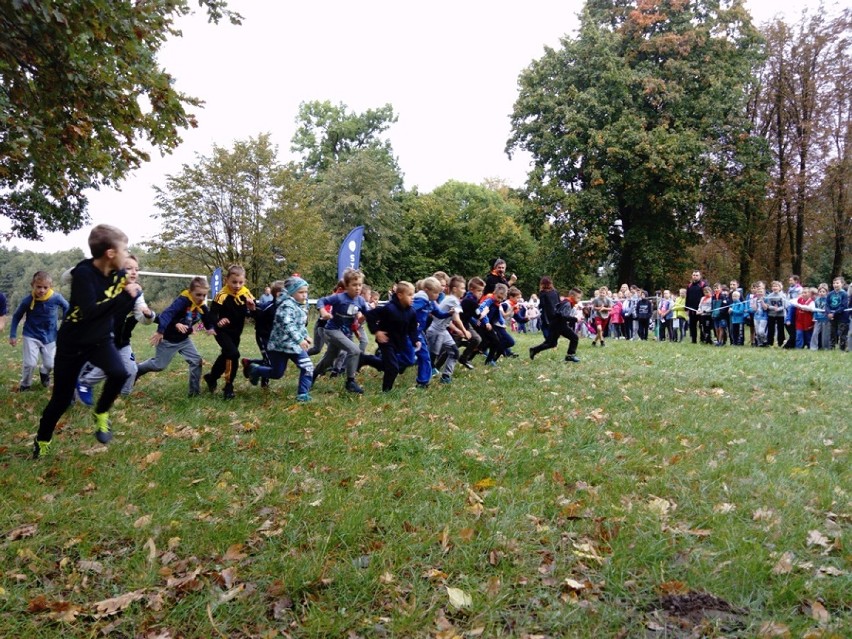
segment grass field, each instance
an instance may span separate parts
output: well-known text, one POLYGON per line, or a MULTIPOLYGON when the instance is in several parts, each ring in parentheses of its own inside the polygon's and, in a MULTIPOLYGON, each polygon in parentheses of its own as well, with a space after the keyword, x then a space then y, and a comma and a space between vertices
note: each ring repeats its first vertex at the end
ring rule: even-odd
MULTIPOLYGON (((518 359, 501 361, 496 369, 458 370, 454 384, 415 390, 412 370, 401 377, 396 391, 382 395, 376 371, 363 372, 364 397, 345 395, 340 380, 320 379, 310 404, 296 404, 294 371, 265 391, 239 377, 236 401, 209 396, 187 399, 186 366, 177 358, 168 371, 144 377, 129 400, 119 400, 111 415, 116 438, 107 449, 95 442, 89 409, 77 404, 65 416, 50 458, 30 460, 32 440, 48 391, 15 394, 21 349, 0 349, 2 440, 0 450, 0 637, 527 637, 847 637, 852 635, 852 554, 846 544, 852 522, 849 419, 852 354, 610 341, 603 350, 581 341, 581 364, 564 363, 564 344, 529 361, 525 353, 538 337, 520 337, 518 359)), ((203 335, 196 340, 208 363, 216 355, 213 339, 203 335)), ((141 327, 135 344, 140 361, 153 352, 141 327)), ((244 351, 254 356, 253 335, 246 334, 244 351)))

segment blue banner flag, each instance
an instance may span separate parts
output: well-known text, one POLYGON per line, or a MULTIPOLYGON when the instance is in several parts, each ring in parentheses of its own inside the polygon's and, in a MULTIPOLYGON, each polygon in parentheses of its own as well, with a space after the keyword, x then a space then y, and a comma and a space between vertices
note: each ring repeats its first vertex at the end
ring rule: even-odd
POLYGON ((215 297, 222 288, 222 269, 217 267, 214 271, 212 275, 211 290, 211 299, 215 297))
POLYGON ((350 231, 340 246, 338 257, 338 280, 342 279, 344 271, 348 268, 357 269, 360 267, 360 255, 364 232, 364 226, 358 226, 350 231))

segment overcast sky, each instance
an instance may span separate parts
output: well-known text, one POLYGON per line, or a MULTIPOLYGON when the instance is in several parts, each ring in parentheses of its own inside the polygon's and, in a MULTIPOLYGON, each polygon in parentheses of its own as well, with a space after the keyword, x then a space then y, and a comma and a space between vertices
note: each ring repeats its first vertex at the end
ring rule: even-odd
MULTIPOLYGON (((578 0, 528 0, 520 2, 469 0, 437 0, 417 5, 396 0, 322 1, 307 3, 231 0, 230 6, 245 17, 242 26, 208 24, 202 12, 181 22, 184 37, 169 42, 160 54, 161 63, 176 78, 178 90, 205 100, 205 107, 196 112, 199 128, 184 132, 184 142, 171 156, 155 156, 123 183, 121 190, 106 189, 89 194, 92 223, 110 223, 121 227, 135 244, 156 234, 152 185, 164 185, 166 176, 195 161, 196 156, 209 154, 214 144, 229 148, 235 140, 270 132, 283 160, 295 159, 289 149, 299 103, 316 100, 340 101, 356 112, 391 103, 400 120, 388 132, 408 187, 427 192, 451 179, 476 183, 496 177, 514 186, 523 185, 529 158, 518 156, 510 162, 503 149, 510 134, 509 117, 516 97, 518 74, 542 54, 545 46, 557 47, 562 36, 573 33, 582 3, 578 0)), ((804 6, 818 7, 818 0, 746 0, 758 25, 780 12, 795 22, 804 6)), ((54 251, 80 246, 85 252, 89 226, 70 235, 50 234, 40 243, 13 240, 10 244, 23 250, 54 251)), ((0 231, 9 226, 0 218, 0 231)))

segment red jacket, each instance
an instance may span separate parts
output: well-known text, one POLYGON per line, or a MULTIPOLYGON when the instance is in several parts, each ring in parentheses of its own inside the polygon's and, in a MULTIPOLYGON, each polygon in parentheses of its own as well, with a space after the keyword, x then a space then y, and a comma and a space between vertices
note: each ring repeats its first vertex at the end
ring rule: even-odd
MULTIPOLYGON (((795 330, 808 331, 812 331, 814 324, 813 313, 796 308, 795 313, 795 330)), ((807 304, 812 301, 809 295, 802 295, 797 299, 797 303, 802 304, 807 304)))

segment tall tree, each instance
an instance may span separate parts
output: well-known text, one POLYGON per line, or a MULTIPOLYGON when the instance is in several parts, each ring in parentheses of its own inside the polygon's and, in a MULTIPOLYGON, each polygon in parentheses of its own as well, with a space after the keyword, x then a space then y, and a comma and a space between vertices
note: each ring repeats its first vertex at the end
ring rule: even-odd
POLYGON ((818 188, 826 183, 827 168, 842 156, 844 118, 848 120, 844 89, 848 82, 850 9, 832 16, 821 9, 813 13, 804 10, 798 23, 792 26, 778 18, 765 28, 768 57, 765 69, 766 83, 762 98, 765 123, 769 125, 766 134, 771 143, 774 159, 772 170, 773 181, 769 191, 775 217, 774 249, 772 271, 774 277, 781 277, 784 258, 788 258, 792 272, 801 273, 805 270, 810 221, 820 200, 818 188))
POLYGON ((512 115, 513 132, 506 151, 527 150, 535 161, 527 183, 530 202, 550 224, 561 226, 568 255, 596 255, 599 262, 614 261, 619 281, 639 281, 650 285, 663 282, 667 264, 697 238, 704 195, 703 182, 720 140, 733 117, 740 115, 745 98, 744 89, 757 52, 758 35, 740 1, 700 0, 688 3, 675 0, 589 0, 584 9, 577 38, 564 38, 560 50, 549 49, 520 76, 520 93, 512 115))
POLYGON ((519 220, 520 203, 513 198, 509 190, 493 183, 492 187, 449 181, 425 195, 409 194, 405 197, 402 224, 405 230, 399 250, 392 255, 388 270, 391 275, 416 280, 438 270, 465 276, 484 275, 493 261, 499 257, 506 259, 510 268, 519 276, 518 285, 530 292, 537 283, 538 274, 534 260, 536 249, 532 236, 519 220))
MULTIPOLYGON (((173 22, 190 11, 188 0, 161 2, 116 2, 109 0, 1 0, 0 5, 0 140, 0 214, 10 219, 12 236, 38 240, 44 231, 71 231, 86 222, 86 189, 115 184, 149 158, 147 150, 151 147, 167 153, 181 143, 180 130, 195 125, 195 118, 185 109, 201 102, 174 89, 174 79, 157 62, 158 51, 169 36, 180 36, 173 22)), ((238 24, 241 16, 227 10, 225 0, 197 0, 215 23, 225 17, 238 24)))
MULTIPOLYGON (((339 243, 353 227, 363 225, 365 229, 364 243, 361 256, 361 262, 373 282, 390 283, 384 278, 386 258, 397 250, 403 230, 400 217, 401 209, 399 199, 401 192, 399 174, 387 163, 385 154, 379 149, 361 149, 351 153, 322 172, 314 182, 312 203, 315 209, 321 212, 328 233, 339 243)), ((328 272, 331 278, 336 278, 336 262, 330 260, 328 272)), ((332 284, 333 280, 323 279, 325 283, 332 284)))
POLYGON ((239 262, 246 268, 248 281, 251 286, 260 287, 284 274, 297 270, 309 272, 317 260, 328 256, 328 241, 321 218, 310 205, 311 188, 293 167, 284 167, 277 161, 277 148, 271 144, 268 133, 235 143, 232 150, 214 146, 211 156, 200 156, 194 165, 184 165, 179 174, 167 176, 165 187, 155 187, 158 215, 163 231, 148 245, 162 263, 192 272, 210 272, 217 267, 239 262))
MULTIPOLYGON (((399 199, 403 192, 403 180, 390 141, 382 136, 397 119, 390 104, 361 113, 350 112, 345 104, 334 105, 327 101, 314 101, 301 104, 297 119, 297 130, 291 140, 291 150, 301 154, 301 168, 314 185, 313 204, 322 214, 329 233, 339 243, 354 226, 365 225, 365 235, 361 261, 372 282, 384 285, 390 281, 384 271, 385 260, 398 249, 401 232, 399 199)), ((320 281, 325 285, 332 284, 337 271, 331 261, 320 281)))
POLYGON ((376 158, 381 157, 398 172, 390 141, 381 137, 398 118, 394 113, 392 105, 387 104, 377 109, 369 109, 363 113, 351 113, 344 104, 333 105, 330 101, 312 101, 301 104, 296 120, 298 127, 292 139, 291 151, 301 154, 303 167, 313 174, 318 174, 347 159, 356 152, 366 150, 377 151, 372 156, 376 158))

